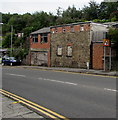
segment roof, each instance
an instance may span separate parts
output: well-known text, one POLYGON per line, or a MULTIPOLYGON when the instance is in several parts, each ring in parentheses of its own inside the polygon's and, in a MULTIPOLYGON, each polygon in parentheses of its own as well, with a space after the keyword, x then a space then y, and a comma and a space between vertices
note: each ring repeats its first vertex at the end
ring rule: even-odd
POLYGON ((90 24, 92 22, 90 21, 86 22, 79 22, 75 23, 65 24, 53 26, 49 27, 51 28, 59 27, 68 26, 81 24, 90 24))
POLYGON ((108 25, 110 27, 118 28, 118 22, 107 22, 109 23, 104 23, 104 25, 108 25))
POLYGON ((117 25, 118 23, 118 22, 107 22, 102 24, 106 25, 117 25))
POLYGON ((50 27, 45 27, 43 28, 38 30, 31 33, 31 34, 35 34, 46 33, 50 33, 50 27))
POLYGON ((4 52, 8 50, 6 49, 1 49, 0 47, 0 52, 4 52))

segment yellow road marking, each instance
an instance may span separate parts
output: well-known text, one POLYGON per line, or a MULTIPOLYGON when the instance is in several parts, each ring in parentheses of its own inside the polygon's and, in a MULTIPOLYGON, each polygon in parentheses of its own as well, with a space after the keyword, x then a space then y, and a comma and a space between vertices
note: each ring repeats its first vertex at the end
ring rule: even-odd
POLYGON ((20 101, 15 101, 17 102, 12 102, 12 104, 16 104, 22 102, 20 101))
MULTIPOLYGON (((35 109, 36 110, 37 110, 50 117, 54 119, 61 120, 55 117, 56 116, 51 115, 48 113, 38 108, 27 103, 21 100, 21 104, 22 103, 30 107, 35 109)), ((5 93, 2 91, 0 91, 1 93, 13 99, 18 101, 19 99, 15 97, 8 95, 10 94, 5 93)))
POLYGON ((118 76, 113 76, 105 75, 101 75, 97 74, 99 75, 88 73, 83 73, 75 72, 67 71, 67 72, 63 70, 52 70, 48 69, 34 68, 29 68, 27 69, 37 70, 44 71, 48 71, 59 72, 66 73, 71 74, 69 73, 74 74, 80 74, 85 75, 94 76, 105 77, 118 78, 118 76))
POLYGON ((114 78, 118 78, 118 76, 114 76, 102 75, 98 75, 89 73, 85 73, 73 72, 67 71, 67 72, 63 70, 52 70, 48 69, 50 70, 46 69, 34 68, 27 68, 30 69, 35 70, 46 71, 50 71, 57 72, 66 73, 71 74, 69 73, 74 74, 80 74, 88 76, 94 76, 105 77, 114 78))
POLYGON ((50 117, 49 117, 54 118, 56 119, 61 120, 55 117, 56 116, 65 120, 70 120, 69 119, 61 115, 59 115, 58 113, 52 111, 46 108, 43 107, 35 103, 32 102, 7 91, 0 89, 0 92, 2 92, 3 94, 7 94, 7 96, 10 96, 11 97, 12 96, 12 98, 14 98, 15 100, 20 101, 21 103, 23 103, 41 112, 50 117), (31 103, 32 105, 30 105, 31 103), (37 107, 39 107, 38 109, 37 107), (49 113, 51 113, 50 115, 49 113), (52 116, 51 114, 53 114, 52 116), (24 101, 26 101, 24 102, 24 101), (26 102, 28 102, 26 103, 26 102), (39 108, 41 108, 39 109, 39 108), (41 109, 43 109, 41 110, 41 109), (11 96, 10 96, 11 95, 11 96), (14 96, 14 97, 13 96, 14 96), (44 110, 44 111, 43 111, 44 110), (49 113, 48 112, 49 112, 49 113), (54 116, 53 116, 54 115, 54 116))
MULTIPOLYGON (((42 68, 29 68, 31 67, 25 69, 39 70, 42 71, 48 71, 59 72, 66 73, 71 74, 69 73, 74 74, 80 74, 88 76, 96 76, 103 77, 112 78, 116 78, 114 79, 118 78, 118 76, 113 76, 105 75, 101 75, 97 74, 99 75, 88 73, 83 73, 75 72, 67 71, 67 72, 63 70, 53 70, 42 68)), ((24 68, 26 67, 18 66, 16 67, 19 68, 24 68)), ((11 66, 13 67, 11 68, 17 68, 15 67, 11 66)), ((8 67, 8 66, 7 65, 7 67, 8 67)))

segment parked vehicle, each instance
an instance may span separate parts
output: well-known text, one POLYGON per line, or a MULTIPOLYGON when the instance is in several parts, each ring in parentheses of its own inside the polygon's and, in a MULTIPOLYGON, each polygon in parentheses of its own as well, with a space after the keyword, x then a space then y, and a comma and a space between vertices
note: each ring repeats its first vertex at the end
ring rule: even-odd
POLYGON ((6 58, 2 58, 2 65, 12 65, 10 66, 16 65, 20 65, 21 64, 21 60, 19 60, 14 57, 8 57, 6 58))

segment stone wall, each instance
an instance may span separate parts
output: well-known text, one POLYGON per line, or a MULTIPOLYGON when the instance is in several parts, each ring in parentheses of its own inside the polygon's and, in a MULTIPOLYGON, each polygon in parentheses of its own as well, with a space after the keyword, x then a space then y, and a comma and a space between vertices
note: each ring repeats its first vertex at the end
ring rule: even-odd
POLYGON ((51 36, 51 66, 62 67, 71 67, 82 68, 86 68, 86 62, 89 62, 90 60, 90 32, 89 30, 87 31, 72 32, 58 33, 52 33, 51 36), (69 46, 73 47, 72 48, 72 56, 67 56, 67 51, 68 53, 67 48, 69 46), (57 50, 58 46, 62 47, 62 55, 58 55, 57 52, 58 52, 57 50))

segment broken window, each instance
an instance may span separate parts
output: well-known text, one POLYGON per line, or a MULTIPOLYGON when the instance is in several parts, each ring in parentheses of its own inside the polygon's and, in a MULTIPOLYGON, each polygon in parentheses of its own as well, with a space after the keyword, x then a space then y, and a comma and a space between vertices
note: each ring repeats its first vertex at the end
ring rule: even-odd
POLYGON ((33 37, 32 41, 33 43, 37 43, 38 41, 38 34, 34 34, 33 37))
POLYGON ((57 54, 58 56, 62 56, 62 47, 61 46, 57 46, 57 54))
POLYGON ((72 57, 72 46, 68 45, 70 46, 67 46, 67 55, 68 57, 72 57))
POLYGON ((70 27, 70 31, 73 32, 74 32, 74 26, 72 24, 70 27))
POLYGON ((63 31, 61 32, 65 33, 66 31, 65 27, 62 28, 63 31))
POLYGON ((39 42, 43 43, 47 43, 48 41, 48 33, 42 33, 41 35, 40 33, 41 39, 41 41, 39 42))
POLYGON ((58 31, 56 27, 55 29, 55 33, 59 32, 58 31))
POLYGON ((82 24, 80 27, 80 31, 84 31, 84 26, 82 24))

